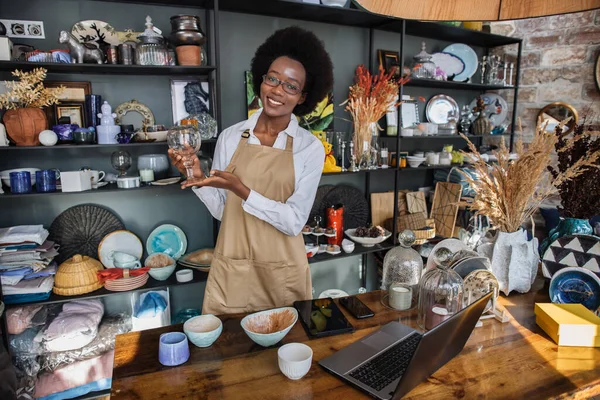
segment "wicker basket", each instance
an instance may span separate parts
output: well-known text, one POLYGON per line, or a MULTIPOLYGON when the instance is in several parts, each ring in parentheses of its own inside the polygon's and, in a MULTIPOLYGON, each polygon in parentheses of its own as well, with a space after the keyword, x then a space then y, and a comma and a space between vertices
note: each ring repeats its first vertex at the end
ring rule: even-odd
POLYGON ((58 295, 67 296, 73 296, 88 293, 97 290, 103 286, 100 282, 97 276, 97 271, 104 269, 103 265, 97 260, 90 257, 77 254, 68 260, 62 263, 58 268, 55 278, 55 282, 53 292, 58 295))
POLYGON ((416 238, 415 245, 420 245, 425 243, 429 239, 434 238, 436 234, 435 223, 434 219, 426 219, 426 227, 431 229, 424 229, 414 230, 416 238))

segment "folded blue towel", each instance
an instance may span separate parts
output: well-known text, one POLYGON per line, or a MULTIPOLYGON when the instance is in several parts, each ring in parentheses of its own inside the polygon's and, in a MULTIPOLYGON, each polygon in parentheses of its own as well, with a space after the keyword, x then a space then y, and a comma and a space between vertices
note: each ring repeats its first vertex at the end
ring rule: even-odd
POLYGON ((145 296, 135 314, 135 318, 152 318, 161 313, 166 309, 167 303, 163 297, 157 292, 147 292, 145 296))

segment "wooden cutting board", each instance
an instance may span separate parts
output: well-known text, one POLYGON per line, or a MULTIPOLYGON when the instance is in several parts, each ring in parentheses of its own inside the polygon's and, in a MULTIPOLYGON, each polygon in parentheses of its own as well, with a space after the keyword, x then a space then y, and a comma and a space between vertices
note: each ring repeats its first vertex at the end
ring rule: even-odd
POLYGON ((406 194, 406 199, 408 212, 411 214, 421 213, 423 215, 423 219, 427 219, 427 205, 424 192, 416 191, 418 192, 411 192, 406 194))
POLYGON ((454 230, 459 207, 458 202, 460 201, 462 190, 461 184, 442 182, 437 182, 431 213, 431 218, 435 220, 436 234, 443 237, 452 237, 454 230))
MULTIPOLYGON (((393 218, 393 206, 394 192, 386 192, 384 193, 371 193, 371 221, 372 225, 377 226, 377 225, 384 226, 385 220, 393 218)), ((408 213, 405 192, 399 191, 398 196, 398 215, 403 215, 408 213)))

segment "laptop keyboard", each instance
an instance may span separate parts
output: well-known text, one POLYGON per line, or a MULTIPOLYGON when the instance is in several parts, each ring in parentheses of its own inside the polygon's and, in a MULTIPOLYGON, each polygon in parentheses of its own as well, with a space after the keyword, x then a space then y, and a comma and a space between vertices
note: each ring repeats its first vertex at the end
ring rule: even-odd
POLYGON ((417 333, 413 333, 374 358, 358 367, 350 372, 349 376, 374 389, 380 391, 403 374, 413 355, 420 340, 421 336, 417 333))

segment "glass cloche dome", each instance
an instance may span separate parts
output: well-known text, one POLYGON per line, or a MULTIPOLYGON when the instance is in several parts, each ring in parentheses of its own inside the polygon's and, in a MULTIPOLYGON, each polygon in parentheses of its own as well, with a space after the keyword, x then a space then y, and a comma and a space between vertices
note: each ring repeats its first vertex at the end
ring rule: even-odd
POLYGON ((418 293, 418 285, 423 269, 423 263, 422 258, 417 251, 411 248, 416 239, 414 232, 406 230, 398 234, 398 238, 400 246, 391 249, 386 255, 383 262, 382 293, 381 301, 383 305, 398 310, 406 310, 412 308, 416 305, 416 300, 418 293))
POLYGON ((418 305, 418 318, 417 323, 423 329, 430 330, 462 309, 463 281, 459 274, 450 268, 452 253, 449 249, 443 247, 436 250, 433 256, 437 267, 428 271, 423 275, 420 285, 418 305))

